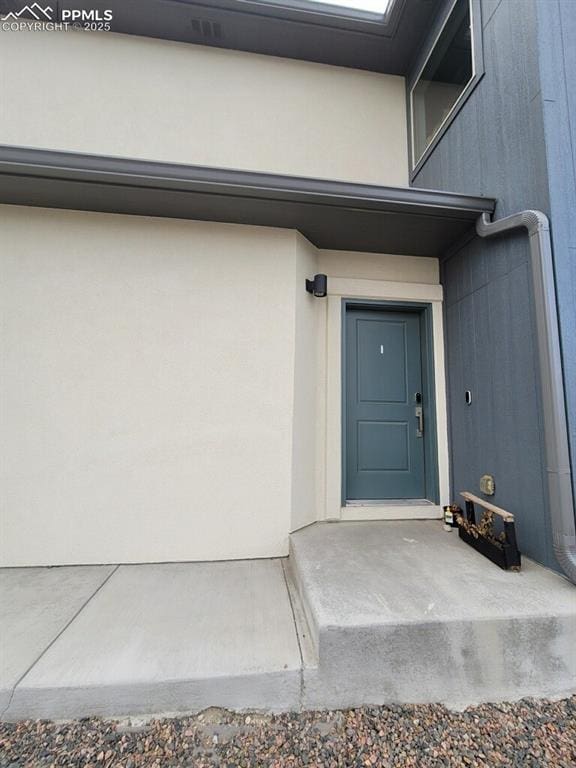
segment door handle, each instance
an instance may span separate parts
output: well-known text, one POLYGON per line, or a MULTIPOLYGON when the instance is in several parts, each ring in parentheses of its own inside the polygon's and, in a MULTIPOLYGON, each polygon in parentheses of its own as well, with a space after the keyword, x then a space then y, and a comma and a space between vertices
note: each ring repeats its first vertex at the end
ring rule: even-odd
POLYGON ((417 432, 417 437, 419 438, 423 437, 424 427, 423 410, 422 406, 415 406, 415 415, 418 421, 417 432))

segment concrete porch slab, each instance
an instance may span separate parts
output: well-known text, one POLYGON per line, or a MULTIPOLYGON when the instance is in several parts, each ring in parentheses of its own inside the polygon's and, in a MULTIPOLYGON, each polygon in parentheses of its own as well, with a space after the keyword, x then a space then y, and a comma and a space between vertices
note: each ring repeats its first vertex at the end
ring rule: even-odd
POLYGON ((562 578, 526 560, 521 573, 505 573, 432 521, 317 523, 292 535, 288 581, 283 560, 63 568, 11 569, 0 572, 0 648, 4 719, 137 715, 199 710, 212 705, 235 709, 286 710, 339 708, 370 704, 437 702, 459 707, 470 703, 569 694, 576 690, 576 589, 562 578))
POLYGON ((318 523, 291 535, 290 566, 318 652, 319 668, 305 671, 305 707, 335 707, 394 702, 443 702, 456 707, 476 702, 515 699, 528 695, 558 695, 576 690, 576 589, 563 578, 525 559, 521 573, 504 572, 459 540, 456 531, 445 533, 440 522, 403 521, 380 523, 318 523))
POLYGON ((92 715, 108 716, 202 709, 208 706, 280 710, 295 709, 299 706, 301 660, 292 612, 280 560, 121 566, 18 685, 5 719, 78 717, 92 715))
POLYGON ((35 663, 42 654, 113 572, 115 566, 85 566, 81 567, 36 568, 18 568, 0 569, 0 714, 8 705, 15 685, 35 663))

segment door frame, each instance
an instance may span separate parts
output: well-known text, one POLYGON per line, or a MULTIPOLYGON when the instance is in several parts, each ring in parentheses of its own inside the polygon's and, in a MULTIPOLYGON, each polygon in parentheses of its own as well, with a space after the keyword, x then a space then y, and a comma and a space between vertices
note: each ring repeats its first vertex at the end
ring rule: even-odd
POLYGON ((451 498, 448 441, 448 427, 443 306, 443 287, 438 283, 403 282, 386 279, 329 276, 329 290, 319 318, 319 351, 320 403, 317 426, 317 446, 319 461, 317 481, 318 519, 328 521, 353 520, 420 519, 437 519, 442 517, 442 505, 449 504, 451 498), (342 506, 342 352, 343 300, 369 302, 431 305, 436 417, 439 503, 419 506, 342 506))
MULTIPOLYGON (((347 374, 346 313, 351 309, 388 312, 410 312, 418 315, 420 322, 422 385, 424 416, 424 466, 425 500, 439 506, 439 492, 435 372, 432 320, 432 302, 353 299, 344 298, 340 301, 342 305, 341 340, 341 405, 342 409, 341 416, 342 433, 341 440, 341 458, 342 462, 341 473, 342 486, 341 493, 341 505, 343 509, 348 506, 347 489, 347 469, 346 465, 347 451, 347 374)), ((409 511, 411 499, 402 501, 409 511)), ((386 500, 382 503, 388 505, 390 501, 386 500)))

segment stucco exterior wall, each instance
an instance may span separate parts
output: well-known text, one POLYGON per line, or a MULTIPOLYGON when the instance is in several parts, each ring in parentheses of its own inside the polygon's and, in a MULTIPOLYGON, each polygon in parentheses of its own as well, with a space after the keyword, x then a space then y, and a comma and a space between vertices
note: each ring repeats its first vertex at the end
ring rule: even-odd
POLYGON ((20 565, 220 559, 286 555, 291 494, 295 257, 295 233, 281 230, 2 206, 1 293, 2 318, 1 435, 2 510, 0 544, 2 565, 20 565))
POLYGON ((321 477, 323 456, 318 451, 318 443, 323 401, 322 383, 320 378, 323 350, 320 332, 325 300, 315 299, 305 291, 305 280, 318 272, 318 250, 300 234, 296 232, 296 277, 294 301, 295 317, 293 428, 292 453, 292 466, 291 529, 296 530, 317 520, 320 503, 317 492, 321 477))
POLYGON ((0 90, 3 96, 0 117, 0 143, 14 145, 258 171, 404 186, 408 185, 408 170, 404 79, 400 77, 233 51, 118 34, 71 32, 4 32, 0 49, 0 90))
POLYGON ((439 262, 438 258, 432 258, 358 252, 327 250, 319 249, 318 254, 318 269, 329 276, 336 278, 352 278, 411 283, 439 284, 439 262))
POLYGON ((342 294, 389 298, 439 290, 435 259, 318 250, 296 231, 256 227, 7 206, 0 206, 0 319, 3 331, 0 337, 0 566, 14 566, 255 558, 287 555, 289 532, 327 516, 327 499, 339 493, 328 473, 329 457, 339 450, 338 435, 332 435, 341 407, 333 393, 339 370, 331 349, 336 343, 330 317, 342 294), (304 280, 321 269, 328 273, 336 295, 315 300, 304 290, 304 280))

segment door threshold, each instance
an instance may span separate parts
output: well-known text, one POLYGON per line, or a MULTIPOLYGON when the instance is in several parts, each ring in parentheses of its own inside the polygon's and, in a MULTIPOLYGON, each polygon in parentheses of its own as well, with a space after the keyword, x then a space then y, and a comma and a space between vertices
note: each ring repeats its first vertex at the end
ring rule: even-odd
POLYGON ((345 502, 340 511, 340 519, 344 521, 383 520, 414 520, 441 519, 443 514, 441 506, 424 499, 403 499, 399 500, 352 500, 345 502))
POLYGON ((352 500, 347 500, 344 505, 346 507, 371 507, 376 506, 380 507, 393 506, 435 506, 434 502, 432 502, 426 499, 385 499, 379 500, 369 499, 365 500, 359 499, 354 499, 352 500))

